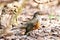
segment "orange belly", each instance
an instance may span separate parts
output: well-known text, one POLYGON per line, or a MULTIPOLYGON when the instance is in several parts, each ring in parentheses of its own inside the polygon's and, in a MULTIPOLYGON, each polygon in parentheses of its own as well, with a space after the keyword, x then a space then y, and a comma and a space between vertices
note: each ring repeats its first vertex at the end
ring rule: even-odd
POLYGON ((33 28, 34 30, 39 29, 40 25, 41 24, 37 21, 33 28))

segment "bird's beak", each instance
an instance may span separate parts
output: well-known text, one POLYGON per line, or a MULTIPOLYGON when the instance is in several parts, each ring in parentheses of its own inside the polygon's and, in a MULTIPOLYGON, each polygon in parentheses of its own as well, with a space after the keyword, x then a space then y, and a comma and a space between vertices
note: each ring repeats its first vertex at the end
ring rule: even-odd
POLYGON ((39 12, 38 15, 44 15, 44 13, 43 12, 39 12))
POLYGON ((39 11, 38 14, 39 15, 43 14, 39 11))

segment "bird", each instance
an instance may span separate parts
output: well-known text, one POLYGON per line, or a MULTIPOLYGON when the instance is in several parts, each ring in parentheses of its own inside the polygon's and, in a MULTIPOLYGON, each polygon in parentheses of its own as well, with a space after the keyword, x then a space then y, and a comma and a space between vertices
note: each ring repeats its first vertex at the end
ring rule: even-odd
POLYGON ((29 32, 35 30, 39 28, 40 24, 38 18, 38 17, 40 14, 41 13, 37 12, 33 15, 33 18, 25 24, 25 27, 26 31, 24 35, 28 35, 29 32))

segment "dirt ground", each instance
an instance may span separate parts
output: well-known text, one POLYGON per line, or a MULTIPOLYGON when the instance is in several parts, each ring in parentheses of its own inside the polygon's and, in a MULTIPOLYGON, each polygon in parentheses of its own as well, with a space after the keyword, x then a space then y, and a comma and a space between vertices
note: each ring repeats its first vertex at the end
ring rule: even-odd
POLYGON ((60 40, 60 0, 7 0, 9 1, 5 0, 0 0, 0 40, 60 40), (25 34, 26 33, 28 34, 25 34))

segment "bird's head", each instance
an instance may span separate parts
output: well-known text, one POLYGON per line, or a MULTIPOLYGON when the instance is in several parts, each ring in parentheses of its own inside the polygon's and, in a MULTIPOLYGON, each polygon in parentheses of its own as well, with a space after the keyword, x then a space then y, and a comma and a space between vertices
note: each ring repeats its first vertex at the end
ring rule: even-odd
POLYGON ((42 13, 38 11, 37 13, 36 11, 33 17, 34 18, 35 18, 40 15, 42 14, 42 13))
POLYGON ((41 11, 37 11, 39 12, 35 12, 34 16, 32 17, 35 18, 41 15, 44 15, 48 14, 41 11))

